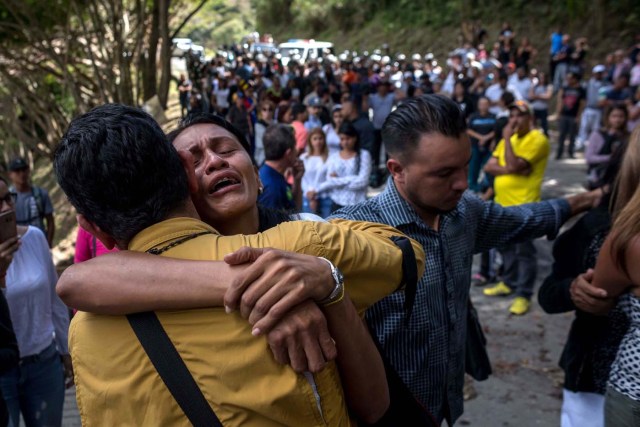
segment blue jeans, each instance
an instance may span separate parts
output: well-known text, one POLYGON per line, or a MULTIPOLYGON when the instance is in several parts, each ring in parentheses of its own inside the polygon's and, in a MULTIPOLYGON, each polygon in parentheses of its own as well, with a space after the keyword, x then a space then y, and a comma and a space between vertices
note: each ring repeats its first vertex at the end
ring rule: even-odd
POLYGON ((476 143, 472 143, 472 153, 469 165, 468 180, 470 190, 476 192, 480 192, 480 186, 478 182, 481 170, 484 166, 491 156, 491 151, 486 147, 481 147, 476 143))
POLYGON ((318 207, 317 212, 313 211, 310 206, 309 201, 304 195, 303 197, 303 203, 302 212, 308 213, 312 213, 318 215, 323 218, 327 218, 332 212, 331 208, 332 206, 332 200, 328 197, 321 197, 317 199, 318 203, 318 207))
POLYGON ((0 389, 6 401, 10 419, 10 425, 16 427, 20 425, 20 414, 21 412, 27 427, 57 427, 61 425, 64 400, 65 394, 63 365, 56 347, 53 343, 35 357, 8 371, 0 376, 0 389))
POLYGON ((501 250, 503 257, 503 272, 502 277, 505 284, 515 291, 516 296, 518 296, 530 299, 532 295, 537 272, 537 262, 536 249, 532 240, 526 242, 511 244, 506 246, 501 250))

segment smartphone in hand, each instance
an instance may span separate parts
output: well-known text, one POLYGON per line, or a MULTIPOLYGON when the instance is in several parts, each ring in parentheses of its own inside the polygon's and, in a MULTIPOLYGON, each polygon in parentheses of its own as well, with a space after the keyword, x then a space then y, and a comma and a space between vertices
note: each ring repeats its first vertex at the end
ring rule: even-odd
POLYGON ((17 236, 17 227, 16 220, 15 211, 12 210, 0 213, 0 243, 17 236))

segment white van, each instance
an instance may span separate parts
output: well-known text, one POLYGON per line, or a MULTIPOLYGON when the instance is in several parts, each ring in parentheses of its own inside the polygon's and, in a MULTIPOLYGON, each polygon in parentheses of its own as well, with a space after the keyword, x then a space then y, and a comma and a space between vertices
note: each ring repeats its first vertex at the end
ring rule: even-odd
POLYGON ((325 57, 331 54, 334 54, 333 44, 329 42, 324 42, 312 40, 307 40, 293 39, 281 44, 278 47, 279 54, 281 57, 282 64, 286 66, 291 60, 303 63, 325 57))

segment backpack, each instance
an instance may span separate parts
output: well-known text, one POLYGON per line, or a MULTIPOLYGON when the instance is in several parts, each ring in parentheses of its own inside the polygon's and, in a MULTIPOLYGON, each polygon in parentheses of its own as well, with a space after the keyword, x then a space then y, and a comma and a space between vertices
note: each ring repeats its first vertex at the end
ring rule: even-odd
MULTIPOLYGON (((36 206, 38 211, 38 218, 44 219, 44 198, 43 191, 40 187, 32 186, 31 193, 36 202, 36 206)), ((16 188, 13 185, 8 188, 12 192, 17 192, 16 188)), ((31 222, 34 218, 30 217, 27 222, 31 222)))

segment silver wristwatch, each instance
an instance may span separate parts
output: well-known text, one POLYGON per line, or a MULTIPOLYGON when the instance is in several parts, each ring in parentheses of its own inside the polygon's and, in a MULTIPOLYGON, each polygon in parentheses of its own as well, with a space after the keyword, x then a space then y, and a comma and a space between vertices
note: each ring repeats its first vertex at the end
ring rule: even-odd
POLYGON ((335 286, 332 292, 328 296, 321 300, 316 303, 323 305, 327 305, 332 303, 336 301, 341 298, 344 292, 344 277, 342 273, 332 262, 327 259, 323 257, 318 257, 328 263, 331 269, 331 273, 333 278, 335 282, 335 286))

